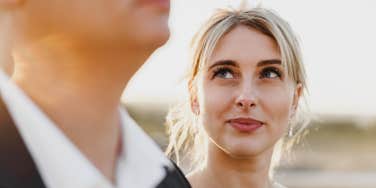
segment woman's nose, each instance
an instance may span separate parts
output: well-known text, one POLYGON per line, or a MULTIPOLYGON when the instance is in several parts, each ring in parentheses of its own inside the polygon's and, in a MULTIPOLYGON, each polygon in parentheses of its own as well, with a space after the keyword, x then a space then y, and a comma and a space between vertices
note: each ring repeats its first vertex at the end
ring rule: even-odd
POLYGON ((245 86, 247 87, 243 87, 240 92, 236 99, 236 106, 244 110, 256 107, 257 101, 257 99, 255 89, 250 86, 245 86))

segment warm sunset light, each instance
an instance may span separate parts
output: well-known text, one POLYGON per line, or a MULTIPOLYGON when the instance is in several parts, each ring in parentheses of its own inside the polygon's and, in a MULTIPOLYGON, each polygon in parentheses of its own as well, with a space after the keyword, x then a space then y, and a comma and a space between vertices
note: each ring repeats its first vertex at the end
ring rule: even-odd
MULTIPOLYGON (((376 115, 376 92, 374 71, 376 67, 374 59, 374 45, 376 41, 376 27, 371 19, 376 18, 375 3, 369 0, 349 1, 326 1, 322 0, 312 1, 291 0, 287 1, 265 0, 261 3, 266 7, 273 9, 288 20, 300 37, 302 48, 307 69, 310 93, 308 100, 310 104, 312 111, 316 113, 368 115, 376 115)), ((192 1, 176 0, 172 2, 170 22, 172 34, 170 41, 153 55, 134 79, 134 82, 129 85, 126 95, 132 101, 163 101, 174 100, 182 94, 182 85, 180 81, 183 76, 189 57, 189 42, 193 34, 204 20, 217 8, 230 6, 237 7, 241 1, 230 1, 226 0, 206 1, 196 0, 192 1)))

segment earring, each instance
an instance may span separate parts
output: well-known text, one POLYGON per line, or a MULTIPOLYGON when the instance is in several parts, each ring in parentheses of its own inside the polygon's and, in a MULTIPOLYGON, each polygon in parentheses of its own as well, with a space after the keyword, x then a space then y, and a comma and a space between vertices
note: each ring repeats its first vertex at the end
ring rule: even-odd
POLYGON ((292 124, 292 122, 295 122, 294 117, 295 113, 295 109, 296 108, 292 109, 292 112, 289 116, 288 120, 288 124, 289 128, 288 132, 287 136, 288 134, 288 137, 292 137, 294 136, 294 132, 292 124))
POLYGON ((289 129, 288 127, 288 132, 287 136, 290 137, 294 136, 293 135, 293 126, 291 124, 293 123, 291 123, 293 118, 291 115, 288 120, 288 125, 289 129))
POLYGON ((293 129, 291 125, 289 127, 288 133, 288 137, 292 137, 293 135, 293 129))

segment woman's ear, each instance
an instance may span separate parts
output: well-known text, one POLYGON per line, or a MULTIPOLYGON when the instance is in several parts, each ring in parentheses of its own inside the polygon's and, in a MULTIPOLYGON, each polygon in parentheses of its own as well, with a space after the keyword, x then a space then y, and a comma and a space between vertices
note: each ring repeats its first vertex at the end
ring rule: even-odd
POLYGON ((196 85, 195 85, 193 80, 191 80, 188 85, 189 89, 190 101, 191 110, 195 115, 199 115, 200 111, 200 108, 197 96, 197 89, 196 85))
POLYGON ((193 97, 195 98, 191 99, 191 108, 192 112, 196 115, 199 115, 200 113, 200 109, 199 104, 197 98, 198 97, 193 97))
POLYGON ((301 98, 303 87, 301 83, 298 83, 295 88, 293 99, 292 107, 293 113, 291 114, 295 114, 296 110, 297 110, 300 98, 301 98))

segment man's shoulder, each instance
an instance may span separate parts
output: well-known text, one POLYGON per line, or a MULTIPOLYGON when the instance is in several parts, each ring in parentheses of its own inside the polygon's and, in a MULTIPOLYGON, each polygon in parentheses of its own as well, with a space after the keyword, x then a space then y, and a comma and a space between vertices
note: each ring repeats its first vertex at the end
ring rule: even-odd
POLYGON ((158 188, 173 188, 177 187, 182 188, 191 188, 191 186, 190 184, 183 173, 179 168, 173 161, 173 167, 171 168, 165 167, 166 172, 166 176, 162 181, 157 187, 158 188))

